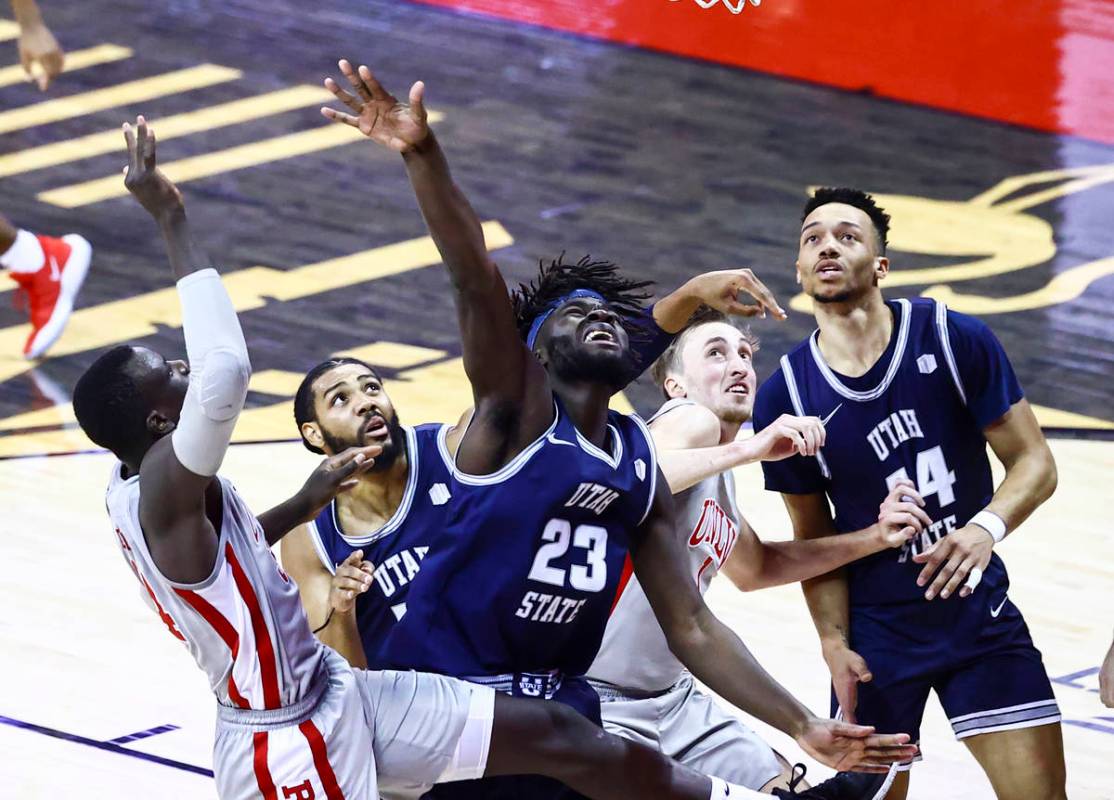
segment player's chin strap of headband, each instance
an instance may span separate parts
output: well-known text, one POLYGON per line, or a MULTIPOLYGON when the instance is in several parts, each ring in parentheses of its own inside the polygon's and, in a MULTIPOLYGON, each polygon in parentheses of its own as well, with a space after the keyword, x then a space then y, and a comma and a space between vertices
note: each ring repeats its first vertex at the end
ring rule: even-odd
POLYGON ((587 298, 596 299, 603 303, 607 302, 605 298, 597 292, 587 289, 576 289, 549 303, 545 310, 534 319, 526 339, 526 345, 532 351, 541 328, 556 309, 570 300, 587 298))
MULTIPOLYGON (((990 534, 995 544, 999 543, 1006 537, 1007 529, 1006 522, 994 512, 984 509, 973 516, 968 523, 981 527, 990 534)), ((979 567, 972 567, 965 582, 965 586, 973 591, 981 581, 984 572, 979 567)))
POLYGON ((177 426, 171 435, 174 452, 181 464, 196 475, 215 476, 227 449, 236 420, 245 402, 251 370, 243 334, 234 308, 217 272, 210 268, 193 273, 178 281, 177 287, 182 310, 183 330, 190 369, 190 380, 177 426))

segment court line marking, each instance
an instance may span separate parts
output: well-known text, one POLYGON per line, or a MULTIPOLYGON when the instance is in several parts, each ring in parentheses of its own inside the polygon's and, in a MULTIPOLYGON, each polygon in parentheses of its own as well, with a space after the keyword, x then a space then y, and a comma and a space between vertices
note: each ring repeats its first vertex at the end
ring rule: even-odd
POLYGON ((213 64, 204 64, 104 88, 48 100, 0 112, 0 134, 69 119, 120 106, 151 100, 167 95, 201 88, 238 79, 243 75, 241 71, 213 64))
POLYGON ((214 774, 211 769, 148 753, 128 749, 112 742, 101 741, 60 730, 0 715, 0 723, 13 727, 101 750, 120 754, 212 778, 214 774))
MULTIPOLYGON (((80 69, 121 60, 131 57, 133 53, 132 49, 112 44, 103 44, 91 48, 66 52, 63 72, 67 73, 80 69)), ((5 87, 28 81, 27 74, 20 64, 0 68, 0 87, 5 87)))
POLYGON ((0 19, 0 41, 7 41, 19 38, 20 29, 19 25, 13 21, 5 19, 0 19))
POLYGON ((114 738, 115 739, 107 740, 107 743, 114 744, 123 744, 134 741, 137 741, 171 731, 180 730, 180 726, 169 724, 165 724, 131 734, 114 738))
MULTIPOLYGON (((178 184, 296 157, 363 140, 364 136, 359 130, 350 126, 334 124, 256 141, 225 149, 160 164, 160 168, 170 180, 178 184)), ((41 201, 65 208, 74 208, 114 198, 126 196, 128 192, 118 172, 104 177, 41 192, 36 197, 41 201)), ((437 122, 443 115, 431 111, 428 122, 437 122)))
MULTIPOLYGON (((178 137, 243 123, 331 100, 333 96, 324 89, 307 85, 300 85, 211 106, 201 109, 153 119, 150 124, 155 128, 160 143, 178 137)), ((0 178, 51 167, 113 152, 119 152, 122 165, 125 159, 122 133, 117 126, 110 130, 31 148, 0 157, 0 178)))

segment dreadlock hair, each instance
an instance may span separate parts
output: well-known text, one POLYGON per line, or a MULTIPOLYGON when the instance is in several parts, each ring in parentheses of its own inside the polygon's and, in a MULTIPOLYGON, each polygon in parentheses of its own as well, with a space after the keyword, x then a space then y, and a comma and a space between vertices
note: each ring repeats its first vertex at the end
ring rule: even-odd
POLYGON ((693 314, 685 325, 662 354, 651 367, 651 375, 654 381, 658 385, 666 399, 671 399, 665 388, 665 382, 668 375, 681 371, 681 355, 687 335, 696 328, 705 324, 720 322, 737 327, 751 347, 752 353, 759 350, 759 339, 752 331, 748 324, 739 329, 732 319, 722 312, 703 304, 693 314))
POLYGON ((347 364, 356 364, 366 368, 378 379, 382 380, 374 367, 362 360, 351 357, 334 357, 321 362, 309 370, 298 387, 294 401, 294 417, 304 446, 310 451, 317 454, 324 454, 323 450, 309 443, 302 432, 302 425, 306 422, 317 422, 312 387, 314 381, 323 374, 339 366, 347 364))
POLYGON ((90 440, 99 446, 108 449, 121 458, 132 455, 132 451, 147 438, 147 417, 149 410, 130 368, 135 350, 129 345, 119 345, 103 353, 79 378, 73 391, 73 408, 80 426, 90 440))
MULTIPOLYGON (((525 340, 535 319, 547 310, 550 304, 576 289, 589 289, 601 295, 612 309, 627 321, 636 321, 644 314, 646 302, 652 295, 644 290, 653 285, 653 281, 637 281, 626 279, 620 275, 616 264, 608 261, 594 261, 587 254, 574 264, 565 264, 563 251, 556 259, 549 262, 539 261, 538 276, 528 284, 521 284, 512 294, 513 309, 520 337, 525 340)), ((642 334, 641 324, 628 329, 628 334, 632 340, 642 334)))
POLYGON ((818 207, 832 203, 841 203, 857 208, 867 214, 874 226, 882 254, 885 254, 888 243, 888 233, 891 216, 878 206, 873 196, 857 189, 845 187, 824 187, 816 190, 806 204, 801 218, 802 222, 818 207))

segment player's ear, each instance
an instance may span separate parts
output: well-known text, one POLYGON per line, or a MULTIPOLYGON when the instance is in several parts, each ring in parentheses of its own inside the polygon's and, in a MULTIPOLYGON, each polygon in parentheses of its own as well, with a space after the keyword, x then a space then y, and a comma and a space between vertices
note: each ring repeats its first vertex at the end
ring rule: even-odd
POLYGON ((175 426, 174 422, 157 410, 151 410, 146 419, 146 426, 148 431, 155 437, 161 437, 171 432, 175 426))
POLYGON ((888 275, 889 267, 889 261, 887 257, 883 256, 875 257, 875 265, 874 269, 876 282, 884 279, 888 275))
POLYGON ((302 423, 300 427, 300 431, 304 439, 311 445, 319 449, 324 449, 324 438, 320 429, 317 423, 308 421, 302 423))
POLYGON ((687 391, 680 381, 673 375, 669 375, 664 379, 663 388, 665 392, 670 399, 682 398, 687 396, 687 391))

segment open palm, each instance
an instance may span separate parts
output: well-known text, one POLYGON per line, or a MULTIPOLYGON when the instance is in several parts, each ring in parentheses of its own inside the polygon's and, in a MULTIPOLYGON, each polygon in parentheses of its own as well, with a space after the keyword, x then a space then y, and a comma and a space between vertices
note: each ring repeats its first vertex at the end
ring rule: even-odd
POLYGON ((354 113, 350 114, 327 107, 320 109, 327 119, 357 128, 367 137, 397 152, 404 153, 420 144, 428 134, 427 114, 422 101, 425 84, 417 81, 410 89, 408 103, 402 103, 381 86, 368 67, 361 65, 357 70, 345 59, 337 64, 356 94, 347 91, 331 78, 324 80, 325 87, 354 113))

